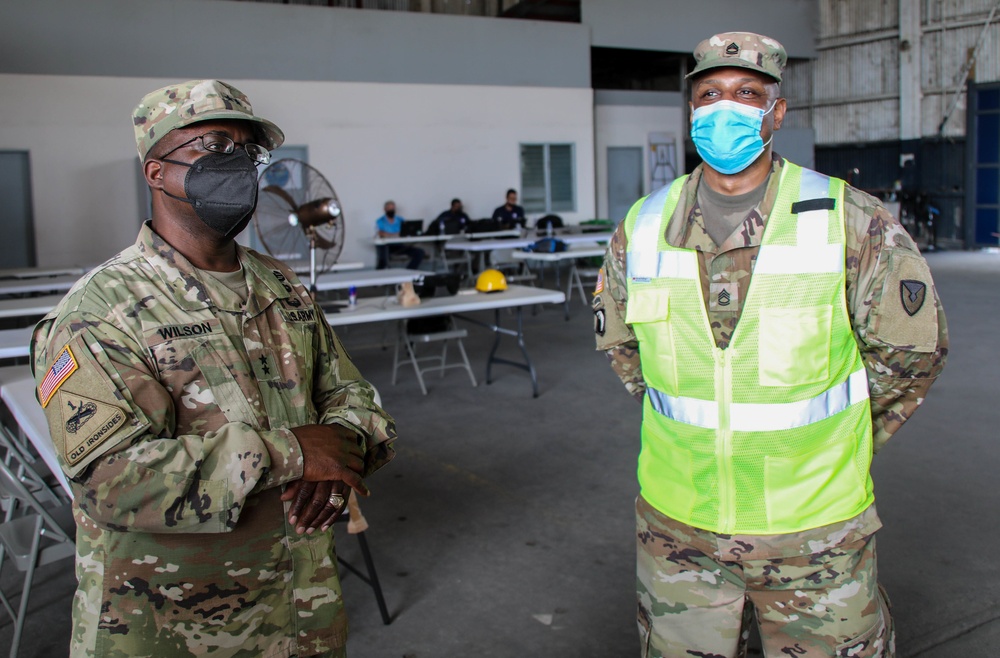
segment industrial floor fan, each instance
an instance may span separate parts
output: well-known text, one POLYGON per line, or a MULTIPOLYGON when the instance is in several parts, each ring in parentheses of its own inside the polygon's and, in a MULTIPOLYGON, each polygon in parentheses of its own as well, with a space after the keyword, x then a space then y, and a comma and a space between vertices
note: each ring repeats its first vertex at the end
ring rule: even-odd
POLYGON ((258 203, 254 216, 255 232, 263 248, 272 256, 287 263, 294 268, 302 263, 308 254, 311 293, 316 294, 316 276, 332 269, 342 251, 344 242, 344 221, 340 202, 330 183, 314 168, 302 161, 293 159, 281 159, 271 163, 260 175, 258 203))

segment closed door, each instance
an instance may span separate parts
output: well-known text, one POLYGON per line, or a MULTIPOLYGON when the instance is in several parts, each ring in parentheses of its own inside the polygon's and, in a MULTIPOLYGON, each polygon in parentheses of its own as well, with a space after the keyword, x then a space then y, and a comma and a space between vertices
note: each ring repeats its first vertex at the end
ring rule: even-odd
POLYGON ((609 219, 619 221, 623 219, 632 205, 643 195, 642 147, 608 147, 607 152, 608 174, 608 205, 609 219))
POLYGON ((1000 85, 995 84, 976 86, 969 89, 969 99, 966 146, 968 161, 966 212, 969 219, 966 230, 966 244, 971 247, 1000 246, 1000 85))
POLYGON ((0 268, 13 268, 34 267, 36 264, 28 151, 0 151, 0 198, 3 202, 0 206, 0 224, 3 228, 3 238, 0 242, 0 268))

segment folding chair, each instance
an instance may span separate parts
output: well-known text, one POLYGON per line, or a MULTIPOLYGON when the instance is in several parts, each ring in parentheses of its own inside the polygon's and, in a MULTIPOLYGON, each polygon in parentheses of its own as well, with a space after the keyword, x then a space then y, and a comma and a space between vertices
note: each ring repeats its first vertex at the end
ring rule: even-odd
POLYGON ((14 633, 10 654, 10 658, 16 658, 26 616, 35 568, 75 556, 75 525, 70 504, 64 503, 55 507, 46 507, 27 487, 7 464, 0 462, 0 490, 16 502, 18 511, 8 511, 8 518, 0 526, 0 570, 7 556, 17 569, 25 574, 20 594, 19 608, 15 612, 10 595, 0 591, 0 602, 14 621, 14 633))
POLYGON ((17 474, 22 481, 30 482, 27 487, 35 494, 41 488, 53 503, 70 502, 72 495, 69 484, 58 463, 49 433, 47 422, 43 411, 35 398, 35 383, 26 367, 0 368, 0 395, 14 422, 11 427, 0 427, 0 448, 5 449, 4 462, 10 465, 12 453, 16 453, 19 457, 17 474))
POLYGON ((599 268, 593 267, 579 267, 575 260, 571 266, 568 278, 568 282, 566 296, 568 309, 568 302, 572 297, 573 289, 576 288, 579 292, 581 302, 586 306, 590 305, 589 295, 584 291, 583 278, 596 281, 599 274, 599 268))
POLYGON ((443 329, 423 332, 412 331, 405 320, 400 322, 395 345, 392 384, 396 384, 398 369, 408 365, 400 360, 401 347, 405 347, 408 359, 416 374, 422 393, 426 395, 427 391, 423 375, 428 372, 440 371, 443 379, 445 369, 463 368, 467 371, 473 387, 477 386, 477 382, 463 346, 462 339, 468 335, 467 330, 456 328, 452 317, 447 315, 443 329), (440 355, 417 356, 416 345, 437 342, 442 342, 442 350, 440 355), (452 340, 456 342, 462 359, 461 363, 447 363, 448 342, 452 340), (421 363, 431 362, 437 365, 421 366, 421 363))
MULTIPOLYGON (((0 425, 0 446, 3 450, 3 456, 0 460, 25 487, 30 493, 44 503, 59 505, 69 502, 69 498, 62 493, 59 486, 45 464, 31 455, 27 447, 14 438, 9 429, 0 425)), ((5 509, 14 499, 5 491, 0 491, 0 496, 3 500, 3 505, 5 509)))

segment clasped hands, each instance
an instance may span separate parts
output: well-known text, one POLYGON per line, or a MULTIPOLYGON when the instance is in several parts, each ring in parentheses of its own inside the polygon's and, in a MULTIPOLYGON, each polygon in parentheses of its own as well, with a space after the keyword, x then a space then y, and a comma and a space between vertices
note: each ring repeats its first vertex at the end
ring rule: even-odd
POLYGON ((361 477, 364 467, 364 449, 356 433, 340 425, 317 425, 313 424, 290 429, 298 440, 303 457, 303 475, 301 479, 288 484, 281 496, 281 501, 293 501, 288 516, 289 523, 295 526, 298 534, 313 533, 317 528, 325 532, 346 508, 346 501, 351 489, 363 496, 369 496, 369 491, 361 477))

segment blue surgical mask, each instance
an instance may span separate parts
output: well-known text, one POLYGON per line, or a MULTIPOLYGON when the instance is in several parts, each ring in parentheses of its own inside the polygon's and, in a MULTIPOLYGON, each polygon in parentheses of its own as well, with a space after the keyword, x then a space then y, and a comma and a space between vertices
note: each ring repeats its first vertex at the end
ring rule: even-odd
POLYGON ((722 174, 734 174, 744 170, 762 154, 766 146, 760 135, 764 116, 773 110, 774 104, 767 110, 732 101, 723 100, 695 109, 692 117, 691 136, 699 154, 708 165, 722 174))

